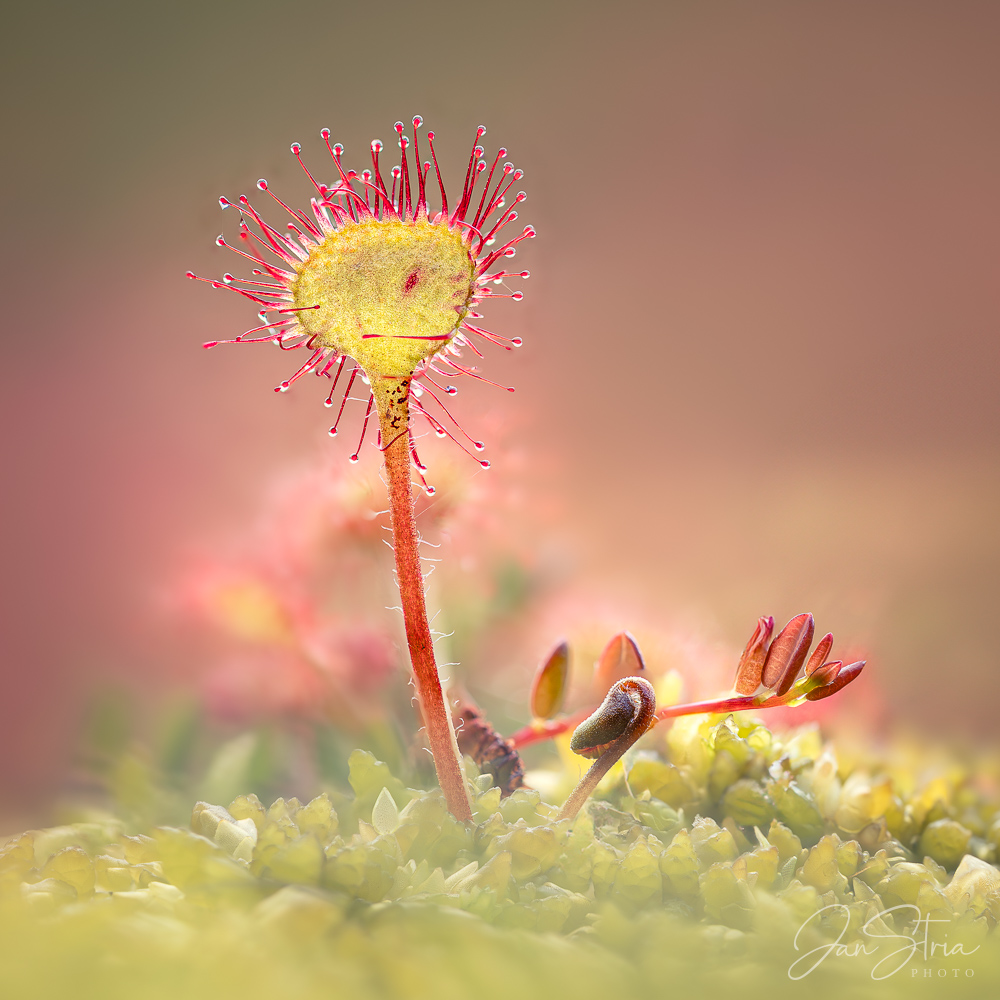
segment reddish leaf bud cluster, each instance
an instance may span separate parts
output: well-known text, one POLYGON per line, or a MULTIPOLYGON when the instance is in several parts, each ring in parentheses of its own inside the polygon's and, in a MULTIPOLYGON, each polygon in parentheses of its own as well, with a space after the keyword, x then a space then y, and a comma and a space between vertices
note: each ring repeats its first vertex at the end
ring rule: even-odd
MULTIPOLYGON (((784 706, 829 697, 854 680, 866 665, 862 660, 845 666, 841 660, 828 660, 834 642, 831 632, 823 636, 809 656, 815 629, 813 615, 805 613, 793 617, 773 638, 774 618, 761 617, 739 660, 734 686, 736 695, 683 704, 669 704, 654 710, 656 721, 688 715, 731 713, 784 706)), ((508 742, 515 751, 579 727, 573 749, 586 755, 608 749, 606 741, 587 742, 599 719, 607 718, 614 705, 625 706, 615 718, 627 715, 627 705, 612 690, 627 680, 641 680, 647 671, 640 651, 631 634, 623 632, 612 637, 594 667, 594 691, 599 698, 608 695, 602 708, 577 711, 570 715, 559 715, 568 684, 568 646, 561 642, 535 672, 530 701, 532 723, 512 735, 508 742)))
POLYGON ((807 612, 794 616, 771 641, 774 623, 772 617, 761 617, 739 661, 734 687, 737 693, 744 696, 754 696, 762 704, 787 703, 803 697, 813 701, 825 698, 839 690, 858 676, 866 661, 858 661, 845 667, 842 660, 827 661, 834 643, 832 633, 828 633, 819 640, 812 655, 808 656, 815 630, 813 616, 807 612))

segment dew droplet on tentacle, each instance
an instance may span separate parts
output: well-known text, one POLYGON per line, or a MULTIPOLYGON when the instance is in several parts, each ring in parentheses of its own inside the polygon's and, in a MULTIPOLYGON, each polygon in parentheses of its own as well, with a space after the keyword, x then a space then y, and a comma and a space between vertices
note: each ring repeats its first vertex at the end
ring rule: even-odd
MULTIPOLYGON (((329 431, 330 437, 337 436, 339 424, 344 412, 354 382, 358 372, 358 368, 356 366, 351 372, 350 376, 341 401, 341 405, 334 424, 329 431)), ((342 362, 334 381, 334 385, 329 398, 329 405, 332 405, 332 396, 338 379, 343 368, 342 362)), ((347 360, 344 357, 342 361, 347 360)))

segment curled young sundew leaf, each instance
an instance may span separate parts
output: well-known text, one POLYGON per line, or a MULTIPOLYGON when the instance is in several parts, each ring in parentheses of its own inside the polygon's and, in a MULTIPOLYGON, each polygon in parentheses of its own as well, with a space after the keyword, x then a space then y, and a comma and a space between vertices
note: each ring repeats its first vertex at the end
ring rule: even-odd
POLYGON ((641 697, 644 687, 651 687, 648 682, 643 680, 643 685, 626 683, 629 679, 625 678, 613 685, 601 705, 592 715, 579 725, 572 735, 570 746, 574 753, 593 759, 599 757, 604 750, 628 731, 635 721, 639 707, 637 696, 641 697))
POLYGON ((595 762, 568 798, 559 815, 559 819, 573 819, 606 773, 622 756, 655 722, 656 701, 653 686, 642 677, 625 677, 613 685, 599 709, 576 729, 571 740, 571 749, 579 755, 596 758, 595 762))
POLYGON ((551 718, 561 710, 565 699, 569 670, 569 645, 564 639, 552 651, 546 659, 537 669, 533 679, 530 696, 530 707, 533 718, 545 720, 551 718))

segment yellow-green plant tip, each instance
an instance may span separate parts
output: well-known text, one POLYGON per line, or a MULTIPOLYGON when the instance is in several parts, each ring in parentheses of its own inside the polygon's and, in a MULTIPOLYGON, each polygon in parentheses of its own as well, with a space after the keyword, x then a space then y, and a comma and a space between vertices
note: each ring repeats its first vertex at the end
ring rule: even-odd
POLYGON ((377 798, 373 808, 371 820, 372 824, 380 834, 388 834, 395 831, 399 824, 399 812, 395 802, 387 788, 383 787, 377 798))

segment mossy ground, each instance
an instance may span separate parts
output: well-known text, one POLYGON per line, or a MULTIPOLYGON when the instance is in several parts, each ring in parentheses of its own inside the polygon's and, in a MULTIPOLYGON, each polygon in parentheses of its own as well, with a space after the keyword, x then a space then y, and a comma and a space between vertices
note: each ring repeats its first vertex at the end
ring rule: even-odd
POLYGON ((693 989, 749 995, 849 989, 863 996, 960 993, 980 997, 1000 985, 1000 955, 995 928, 1000 912, 1000 806, 996 768, 987 762, 935 771, 926 759, 872 756, 843 764, 812 728, 781 738, 749 720, 701 718, 674 725, 662 750, 633 756, 627 777, 610 782, 574 823, 554 819, 558 809, 523 789, 506 798, 470 765, 476 823, 463 826, 446 813, 440 793, 409 789, 370 753, 351 754, 349 790, 331 787, 307 803, 280 798, 266 809, 253 794, 241 795, 227 805, 195 805, 190 827, 139 827, 108 814, 13 837, 0 850, 0 996, 171 997, 189 994, 242 997, 665 996, 693 989), (802 980, 811 959, 837 940, 844 946, 802 980))

